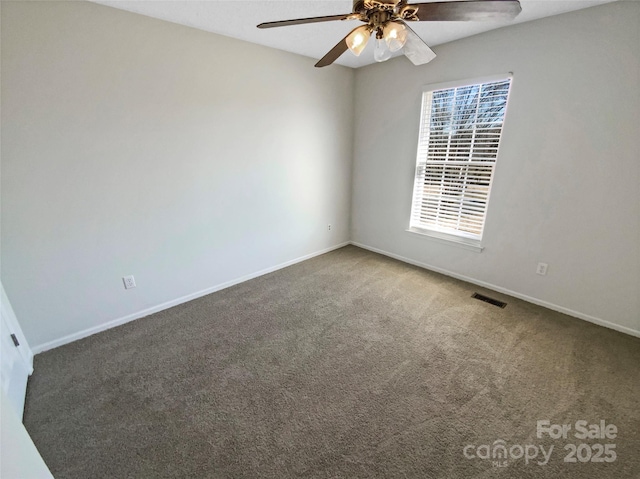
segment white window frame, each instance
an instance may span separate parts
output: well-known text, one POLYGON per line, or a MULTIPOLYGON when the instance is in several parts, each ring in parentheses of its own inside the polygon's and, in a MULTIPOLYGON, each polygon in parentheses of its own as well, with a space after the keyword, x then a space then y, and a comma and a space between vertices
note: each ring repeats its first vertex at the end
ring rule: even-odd
POLYGON ((427 85, 423 88, 418 149, 416 157, 416 166, 409 224, 408 232, 451 244, 455 244, 464 248, 479 252, 483 249, 481 242, 489 206, 489 201, 498 157, 508 109, 508 103, 513 83, 513 73, 499 75, 427 85), (451 89, 481 84, 498 82, 510 80, 510 86, 507 95, 507 103, 505 109, 505 115, 502 121, 502 127, 494 161, 487 194, 483 220, 479 235, 470 234, 466 232, 418 224, 416 220, 418 205, 420 199, 418 189, 420 185, 420 169, 427 165, 426 151, 424 147, 425 140, 428 144, 429 136, 425 139, 424 134, 425 121, 430 121, 431 111, 426 112, 425 103, 427 99, 427 94, 440 90, 451 89))

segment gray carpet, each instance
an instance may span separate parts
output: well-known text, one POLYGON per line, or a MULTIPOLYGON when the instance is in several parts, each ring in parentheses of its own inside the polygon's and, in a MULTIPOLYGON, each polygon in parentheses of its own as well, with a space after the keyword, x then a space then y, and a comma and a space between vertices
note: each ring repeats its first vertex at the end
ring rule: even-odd
POLYGON ((509 303, 505 310, 470 298, 476 287, 350 246, 36 356, 35 373, 29 383, 24 424, 56 478, 196 477, 211 478, 494 478, 564 477, 640 478, 640 340, 497 293, 484 292, 509 303), (616 439, 576 439, 574 425, 577 420, 612 423, 619 429, 616 439), (596 444, 615 444, 615 462, 564 462, 566 444, 583 444, 580 458, 600 457, 596 444), (573 425, 567 439, 536 438, 536 420, 573 425), (468 460, 463 453, 486 456, 486 446, 501 438, 512 453, 505 463, 474 457, 468 460), (531 462, 519 457, 518 446, 555 447, 547 464, 541 466, 542 452, 531 462))

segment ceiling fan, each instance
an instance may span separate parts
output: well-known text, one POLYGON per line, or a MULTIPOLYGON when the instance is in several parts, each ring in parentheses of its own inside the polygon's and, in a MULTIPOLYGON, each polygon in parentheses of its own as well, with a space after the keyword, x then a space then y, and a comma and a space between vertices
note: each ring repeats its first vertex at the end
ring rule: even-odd
POLYGON ((405 0, 353 0, 353 12, 348 14, 307 18, 261 23, 258 28, 267 28, 341 20, 358 20, 365 23, 354 29, 321 59, 314 66, 322 67, 332 64, 348 49, 358 57, 374 32, 376 37, 375 60, 380 62, 390 59, 393 52, 401 50, 414 65, 422 65, 432 60, 436 55, 422 39, 405 22, 418 21, 462 21, 485 20, 506 20, 515 18, 521 11, 520 1, 516 0, 460 0, 410 4, 405 0))

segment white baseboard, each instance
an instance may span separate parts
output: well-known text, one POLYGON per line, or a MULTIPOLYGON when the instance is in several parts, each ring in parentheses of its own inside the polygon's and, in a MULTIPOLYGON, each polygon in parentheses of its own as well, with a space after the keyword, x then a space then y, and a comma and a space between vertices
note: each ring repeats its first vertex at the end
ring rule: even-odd
POLYGON ((495 285, 424 263, 360 243, 351 241, 350 244, 410 264, 452 277, 461 280, 526 301, 583 320, 636 337, 640 337, 640 331, 620 325, 583 313, 520 293, 495 285))
POLYGON ((37 354, 84 338, 89 336, 126 323, 204 296, 275 271, 329 252, 344 247, 351 243, 345 242, 295 259, 246 275, 179 298, 142 310, 123 317, 112 320, 94 327, 71 334, 58 339, 41 344, 32 348, 33 354, 37 354))
POLYGON ((636 337, 640 337, 640 331, 620 325, 551 303, 495 285, 456 273, 360 243, 349 241, 270 267, 188 295, 115 319, 94 327, 71 334, 58 339, 41 344, 31 348, 33 354, 37 354, 72 342, 172 307, 227 288, 235 285, 332 251, 343 247, 349 244, 420 267, 458 279, 532 303, 559 312, 636 337))

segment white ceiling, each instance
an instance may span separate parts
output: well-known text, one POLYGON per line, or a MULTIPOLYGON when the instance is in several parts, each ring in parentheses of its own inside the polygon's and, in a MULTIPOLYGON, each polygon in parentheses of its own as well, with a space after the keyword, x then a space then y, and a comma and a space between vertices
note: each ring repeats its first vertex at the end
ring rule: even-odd
MULTIPOLYGON (((89 0, 105 5, 136 13, 263 45, 317 59, 321 58, 353 28, 360 23, 356 21, 342 21, 264 29, 257 29, 256 25, 263 22, 348 13, 352 11, 352 0, 200 0, 89 0)), ((514 21, 504 22, 415 22, 410 25, 431 47, 444 43, 516 23, 520 23, 617 0, 520 0, 522 11, 514 21)), ((355 68, 374 63, 373 54, 373 42, 370 42, 359 58, 347 51, 336 63, 355 68)), ((411 4, 421 0, 410 0, 411 4)))

